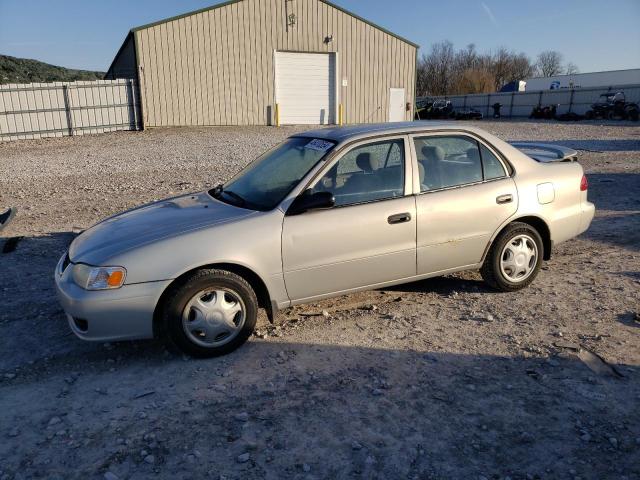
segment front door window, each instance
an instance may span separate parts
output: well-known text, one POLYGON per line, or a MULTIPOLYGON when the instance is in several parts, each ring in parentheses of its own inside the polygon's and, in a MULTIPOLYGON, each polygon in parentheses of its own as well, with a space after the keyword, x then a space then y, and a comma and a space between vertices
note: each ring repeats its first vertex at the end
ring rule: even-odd
POLYGON ((316 184, 313 188, 313 192, 326 191, 333 193, 336 201, 336 206, 344 206, 400 197, 404 195, 404 141, 400 139, 372 143, 357 147, 345 154, 316 184))

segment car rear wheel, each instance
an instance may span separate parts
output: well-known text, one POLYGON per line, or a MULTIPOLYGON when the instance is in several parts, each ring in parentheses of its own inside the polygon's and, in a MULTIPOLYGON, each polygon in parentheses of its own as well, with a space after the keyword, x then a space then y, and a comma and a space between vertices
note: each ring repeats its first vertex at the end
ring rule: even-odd
POLYGON ((171 340, 185 353, 198 357, 211 357, 226 354, 236 349, 248 339, 255 327, 257 316, 258 305, 255 293, 247 281, 238 275, 224 270, 210 269, 203 269, 189 276, 174 287, 166 300, 163 311, 164 324, 171 340))
POLYGON ((519 290, 531 284, 537 275, 541 266, 543 255, 543 242, 538 232, 530 225, 520 222, 514 222, 506 227, 498 236, 491 246, 481 270, 481 274, 486 283, 493 288, 506 292, 519 290))

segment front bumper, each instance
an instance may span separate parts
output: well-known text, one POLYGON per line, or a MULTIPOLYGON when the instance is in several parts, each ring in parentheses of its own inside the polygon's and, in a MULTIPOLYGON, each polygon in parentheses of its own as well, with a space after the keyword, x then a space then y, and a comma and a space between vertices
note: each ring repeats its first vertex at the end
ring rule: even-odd
POLYGON ((54 274, 57 294, 61 305, 67 315, 71 330, 81 339, 96 341, 114 341, 153 338, 153 313, 162 293, 171 282, 170 280, 125 285, 118 289, 95 291, 87 291, 75 284, 71 277, 72 264, 64 265, 65 254, 59 261, 54 274))

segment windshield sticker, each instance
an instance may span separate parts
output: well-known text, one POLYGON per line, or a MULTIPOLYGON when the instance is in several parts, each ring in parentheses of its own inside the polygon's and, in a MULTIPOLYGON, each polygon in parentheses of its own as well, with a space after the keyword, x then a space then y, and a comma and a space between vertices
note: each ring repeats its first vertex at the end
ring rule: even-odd
POLYGON ((317 151, 319 151, 323 152, 328 150, 335 145, 331 142, 326 141, 319 139, 315 139, 305 145, 305 148, 317 151))

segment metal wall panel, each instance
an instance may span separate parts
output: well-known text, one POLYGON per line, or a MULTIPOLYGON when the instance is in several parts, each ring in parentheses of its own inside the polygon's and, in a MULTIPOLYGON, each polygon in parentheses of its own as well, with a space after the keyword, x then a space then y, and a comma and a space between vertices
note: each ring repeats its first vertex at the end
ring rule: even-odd
POLYGON ((120 130, 135 130, 140 128, 140 116, 136 81, 129 79, 109 80, 0 85, 0 141, 98 133, 120 130))
MULTIPOLYGON (((145 126, 240 125, 273 124, 275 107, 274 58, 275 51, 337 53, 338 101, 343 105, 345 122, 352 123, 384 121, 388 118, 389 88, 404 88, 408 103, 414 104, 416 47, 362 20, 320 0, 242 0, 134 30, 145 126), (291 24, 289 15, 295 15, 295 24, 291 24)), ((412 111, 406 114, 407 121, 411 119, 412 111)))

